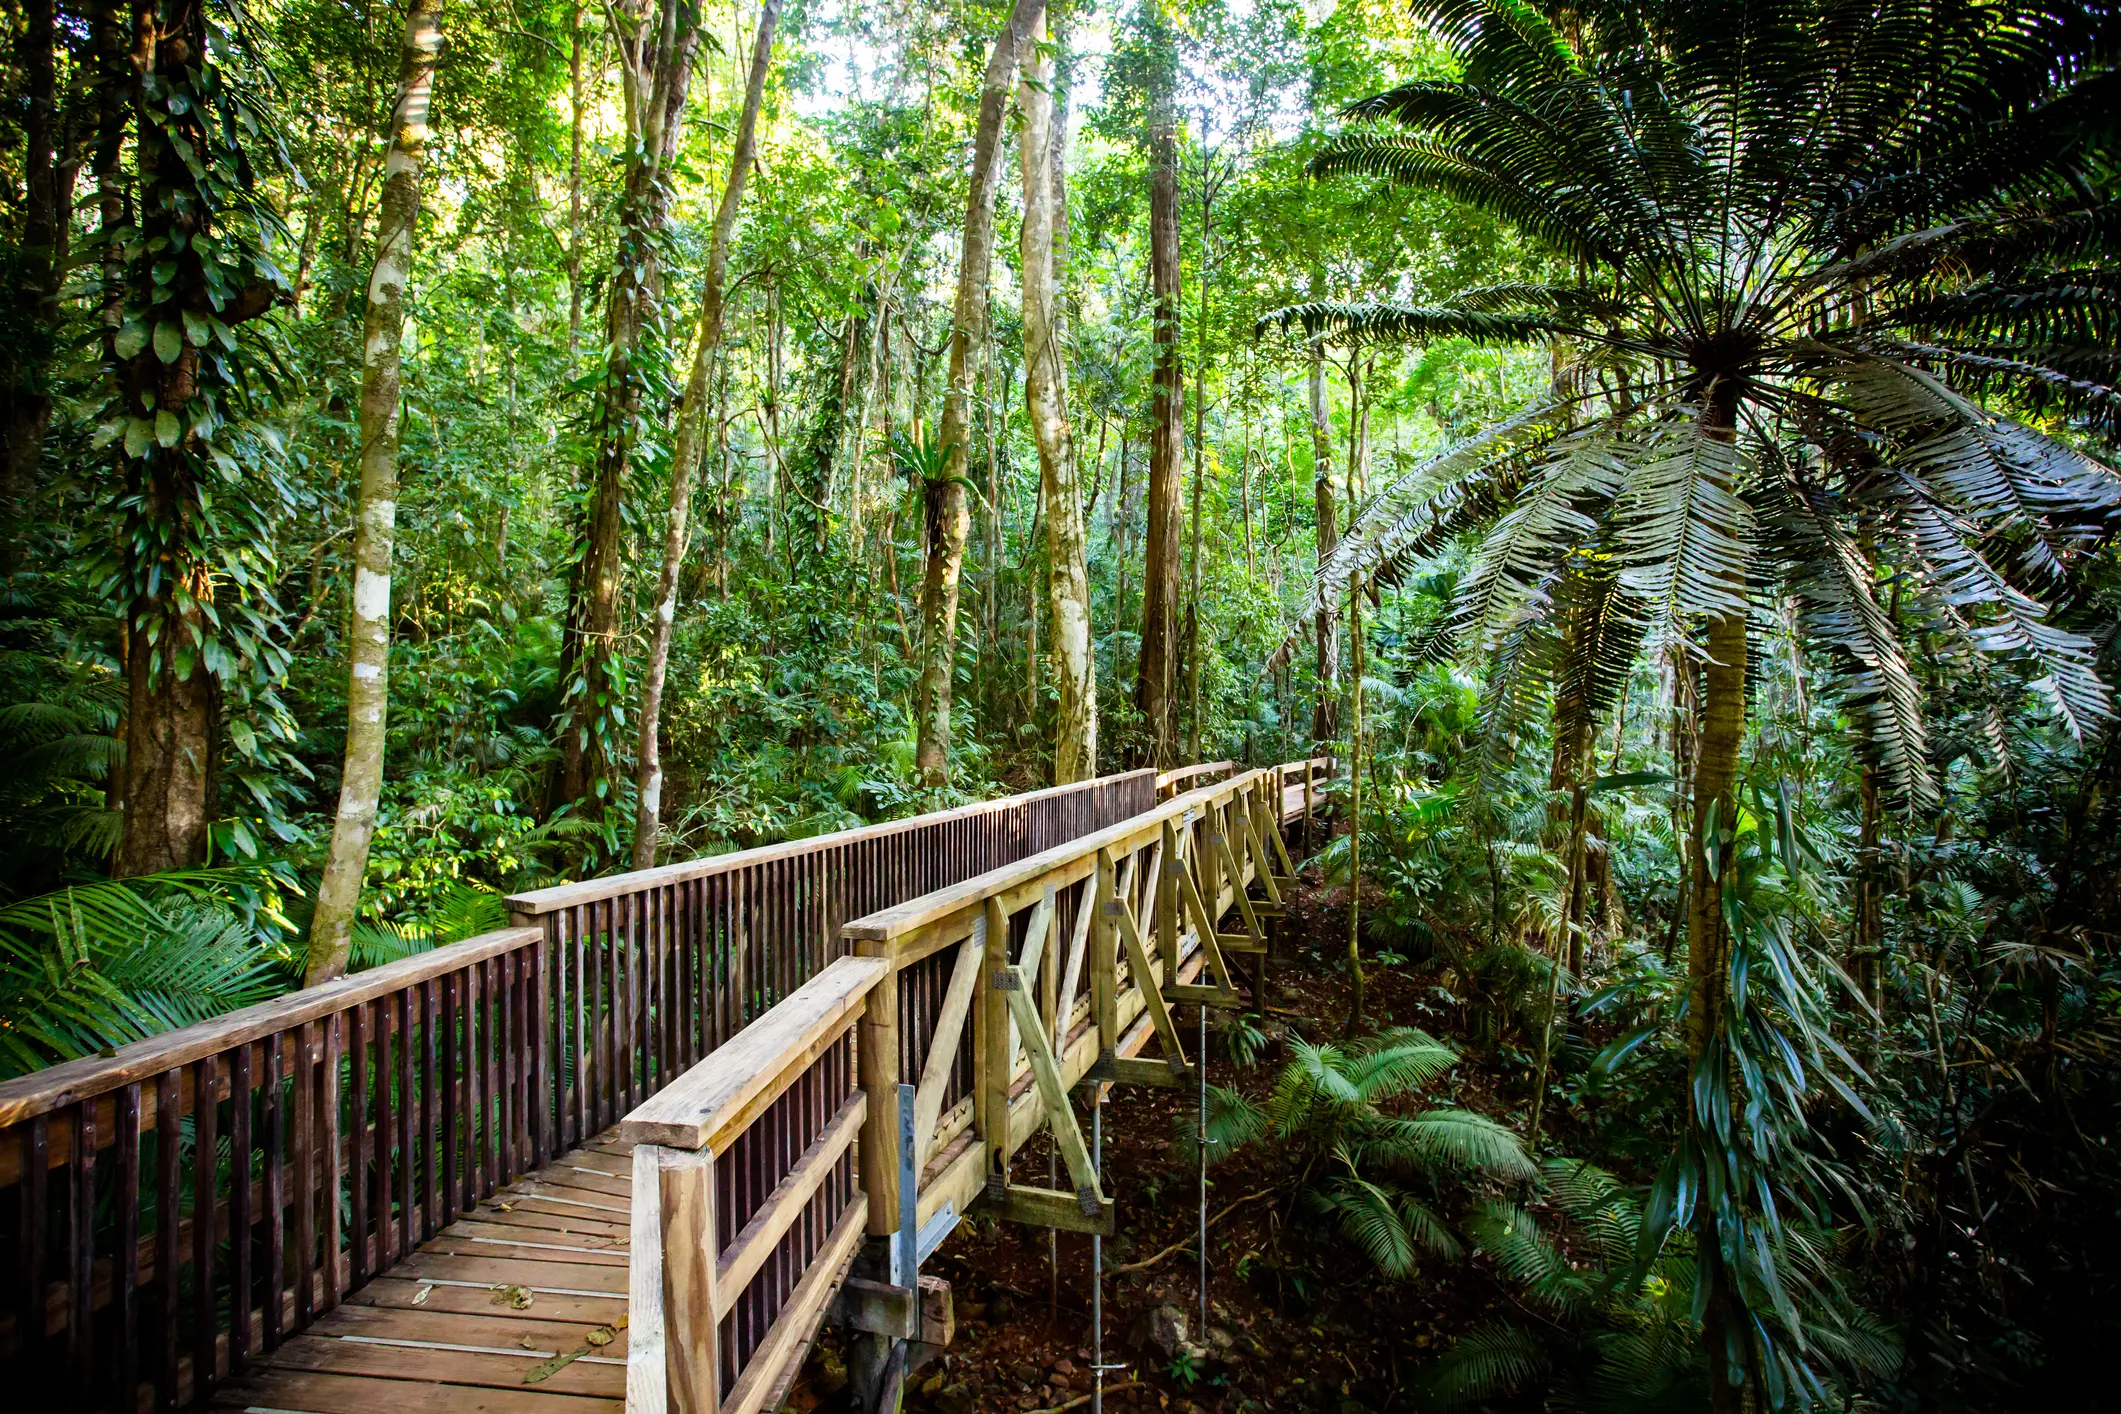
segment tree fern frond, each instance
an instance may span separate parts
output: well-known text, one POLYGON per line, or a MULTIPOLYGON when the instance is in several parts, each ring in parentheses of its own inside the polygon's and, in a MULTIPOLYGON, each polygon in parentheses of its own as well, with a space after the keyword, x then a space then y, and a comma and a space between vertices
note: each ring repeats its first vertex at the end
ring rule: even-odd
POLYGON ((1642 604, 1646 637, 1652 650, 1687 639, 1687 623, 1694 617, 1744 616, 1747 606, 1748 541, 1752 532, 1752 512, 1736 493, 1740 464, 1736 445, 1689 425, 1663 428, 1611 510, 1623 592, 1642 604))
POLYGON ((1476 1328, 1455 1342, 1437 1361, 1431 1372, 1429 1392, 1441 1407, 1454 1408, 1499 1396, 1521 1393, 1535 1388, 1549 1376, 1554 1365, 1546 1339, 1522 1327, 1493 1322, 1476 1328))

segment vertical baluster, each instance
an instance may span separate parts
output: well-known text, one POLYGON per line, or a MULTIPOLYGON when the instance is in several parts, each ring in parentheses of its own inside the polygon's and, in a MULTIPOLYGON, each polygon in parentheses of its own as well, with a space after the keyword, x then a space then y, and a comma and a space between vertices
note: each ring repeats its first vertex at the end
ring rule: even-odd
POLYGON ((266 1245, 262 1274, 265 1279, 262 1350, 271 1351, 279 1346, 284 1320, 287 1115, 281 1089, 287 1066, 285 1033, 266 1037, 266 1073, 263 1091, 264 1119, 264 1210, 266 1245))
POLYGON ((317 1026, 312 1022, 299 1025, 291 1036, 294 1044, 291 1093, 293 1144, 290 1199, 294 1221, 291 1250, 295 1332, 307 1327, 314 1317, 314 1285, 312 1276, 316 1254, 316 1124, 311 1050, 317 1026))
POLYGON ((247 1042, 231 1052, 231 1131, 232 1153, 230 1186, 231 1308, 229 1373, 239 1373, 247 1366, 251 1347, 250 1326, 254 1289, 252 1259, 254 1216, 252 1179, 252 1086, 253 1046, 247 1042))
POLYGON ((349 1290, 364 1286, 372 1269, 369 1230, 370 1206, 370 1072, 371 1012, 367 1003, 359 1003, 346 1012, 350 1086, 347 1141, 350 1166, 349 1199, 350 1232, 348 1244, 349 1290))
POLYGON ((464 1174, 461 1205, 467 1213, 487 1196, 483 1139, 482 1043, 485 1035, 481 1018, 485 962, 474 962, 463 970, 461 983, 462 1037, 463 1058, 464 1174))
MULTIPOLYGON (((155 1280, 161 1300, 159 1327, 161 1354, 157 1384, 157 1406, 168 1411, 176 1408, 178 1390, 180 1269, 181 1071, 173 1068, 157 1077, 157 1178, 155 1280)), ((195 1094, 195 1105, 204 1101, 195 1094)))
POLYGON ((324 1282, 319 1311, 334 1310, 345 1287, 341 1251, 345 1238, 341 1220, 340 1196, 345 1177, 341 1146, 344 1130, 341 1117, 340 1057, 345 1044, 346 1016, 342 1013, 325 1018, 321 1026, 323 1055, 318 1077, 318 1133, 322 1163, 322 1262, 324 1282))
POLYGON ((423 1241, 431 1240, 439 1230, 439 1151, 442 1141, 439 1131, 439 1092, 447 1088, 441 1081, 438 1070, 438 1033, 441 1023, 438 984, 430 978, 419 986, 419 1000, 422 1019, 422 1054, 424 1066, 421 1089, 421 1147, 423 1190, 421 1234, 423 1241))
POLYGON ((459 1139, 463 1058, 459 1043, 459 1025, 464 1012, 463 972, 447 973, 441 980, 440 1016, 442 1061, 436 1080, 442 1090, 442 1200, 440 1221, 444 1226, 455 1220, 461 1199, 463 1176, 459 1158, 459 1139))
POLYGON ((73 1156, 70 1165, 69 1279, 70 1289, 69 1337, 74 1390, 85 1399, 95 1387, 93 1312, 95 1175, 98 1141, 94 1099, 76 1104, 73 1156))
POLYGON ((591 1060, 586 1041, 587 1036, 584 1000, 588 992, 588 974, 585 968, 583 909, 578 905, 566 911, 567 948, 571 951, 573 962, 573 988, 570 1002, 572 1023, 574 1104, 569 1142, 576 1144, 586 1143, 591 1132, 588 1120, 591 1060))
POLYGON ((216 1382, 218 1329, 215 1294, 215 1261, 217 1253, 221 1185, 218 1164, 219 1056, 208 1055, 194 1065, 193 1244, 192 1299, 193 1303, 192 1386, 193 1403, 202 1404, 216 1382))
POLYGON ((499 1082, 502 1100, 498 1114, 504 1170, 512 1178, 527 1171, 519 1140, 521 1091, 519 1062, 522 1046, 519 1011, 516 1003, 521 982, 518 954, 510 953, 498 958, 499 974, 498 1009, 500 1016, 501 1053, 499 1057, 499 1082))
POLYGON ((382 1274, 396 1261, 394 1159, 397 1129, 397 1111, 392 1054, 393 1005, 387 996, 370 1002, 375 1043, 374 1087, 375 1099, 373 1202, 374 1218, 373 1270, 382 1274))
POLYGON ((47 1244, 49 1229, 49 1123, 46 1115, 35 1116, 18 1127, 22 1153, 21 1205, 19 1210, 20 1298, 16 1319, 17 1347, 25 1368, 42 1368, 48 1328, 47 1244))
POLYGON ((123 1407, 131 1407, 135 1397, 137 1369, 140 1212, 140 1140, 141 1090, 137 1082, 120 1088, 114 1096, 114 1136, 117 1166, 116 1229, 113 1270, 113 1300, 118 1348, 116 1388, 123 1407))
POLYGON ((531 950, 534 989, 529 1000, 534 1042, 532 1059, 533 1071, 532 1097, 533 1101, 532 1149, 533 1167, 542 1167, 554 1157, 553 1126, 555 1085, 552 998, 555 964, 549 933, 542 933, 531 950))
POLYGON ((408 986, 395 993, 398 1080, 396 1113, 398 1154, 396 1169, 398 1216, 393 1262, 404 1259, 416 1245, 416 1205, 415 1201, 416 1155, 414 1140, 415 1111, 417 1104, 414 1076, 414 987, 408 986))

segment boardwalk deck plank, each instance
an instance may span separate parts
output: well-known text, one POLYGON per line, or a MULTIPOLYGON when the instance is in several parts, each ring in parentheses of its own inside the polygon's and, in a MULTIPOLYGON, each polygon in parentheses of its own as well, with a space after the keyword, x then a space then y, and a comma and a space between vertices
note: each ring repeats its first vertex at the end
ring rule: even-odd
POLYGON ((624 1408, 627 1234, 631 1186, 610 1176, 627 1146, 607 1133, 593 1140, 594 1152, 574 1150, 448 1225, 408 1257, 216 1393, 220 1407, 325 1414, 566 1414, 616 1414, 624 1408), (553 1356, 585 1350, 592 1352, 530 1384, 524 1381, 553 1356), (528 1287, 531 1305, 518 1311, 494 1287, 528 1287), (608 1345, 591 1345, 592 1330, 612 1335, 608 1345), (541 1191, 558 1193, 559 1199, 527 1196, 541 1191))

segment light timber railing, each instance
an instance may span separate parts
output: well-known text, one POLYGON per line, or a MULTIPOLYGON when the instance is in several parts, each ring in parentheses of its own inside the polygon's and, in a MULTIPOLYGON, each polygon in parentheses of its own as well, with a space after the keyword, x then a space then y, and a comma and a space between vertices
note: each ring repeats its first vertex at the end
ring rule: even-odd
POLYGON ((1242 967, 1258 987, 1267 962, 1266 920, 1281 912, 1281 890, 1295 870, 1280 831, 1317 767, 1309 762, 1237 773, 1054 848, 846 924, 856 954, 885 963, 860 1025, 860 1078, 869 1102, 860 1159, 872 1237, 904 1242, 899 1132, 909 1133, 919 1250, 978 1200, 1010 1220, 1083 1231, 1109 1231, 1113 1215, 1066 1097, 1079 1080, 1175 1085, 1192 1073, 1170 1010, 1174 1002, 1238 1005, 1242 967), (1010 1157, 1033 1135, 1049 1125, 1070 1176, 1067 1192, 1015 1184, 1009 1174, 1010 1157), (1153 1037, 1161 1059, 1138 1059, 1153 1037))
POLYGON ((871 827, 512 897, 517 926, 0 1085, 0 1380, 26 1407, 132 1411, 189 1407, 501 1187, 611 1125, 845 952, 841 921, 970 877, 1152 807, 1155 773, 1143 771, 871 827))
POLYGON ((828 966, 738 1036, 625 1118, 620 1138, 634 1143, 627 1400, 628 1409, 687 1414, 747 1414, 778 1407, 812 1335, 864 1237, 868 1204, 856 1181, 853 1147, 867 1112, 867 1096, 857 1087, 853 1032, 875 983, 889 970, 881 959, 847 957, 828 966))

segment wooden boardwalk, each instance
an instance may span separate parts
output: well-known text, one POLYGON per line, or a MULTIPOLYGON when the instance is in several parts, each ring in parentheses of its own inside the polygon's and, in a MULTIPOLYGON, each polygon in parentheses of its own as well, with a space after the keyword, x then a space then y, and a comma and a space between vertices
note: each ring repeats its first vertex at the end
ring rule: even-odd
POLYGON ((631 1147, 610 1131, 494 1194, 304 1331, 257 1361, 250 1372, 216 1392, 216 1407, 319 1414, 615 1414, 625 1406, 631 1147))

